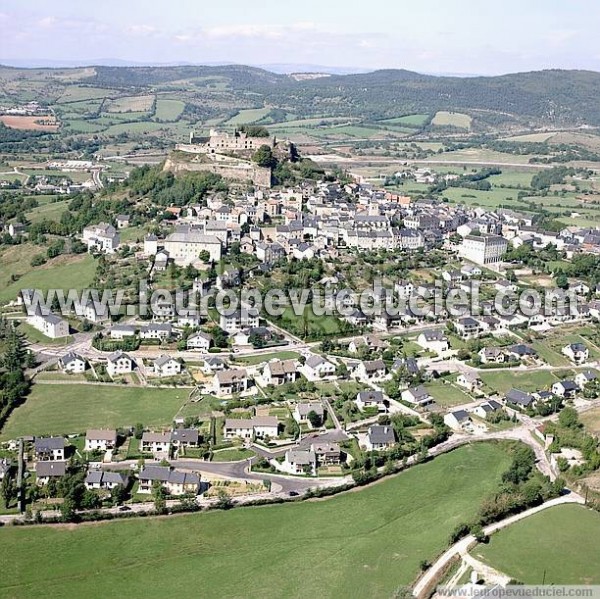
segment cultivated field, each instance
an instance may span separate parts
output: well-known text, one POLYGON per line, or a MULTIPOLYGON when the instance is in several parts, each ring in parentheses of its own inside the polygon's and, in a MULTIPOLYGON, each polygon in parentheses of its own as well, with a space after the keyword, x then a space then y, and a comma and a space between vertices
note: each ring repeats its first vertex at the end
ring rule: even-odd
POLYGON ((0 116, 0 121, 6 126, 10 128, 22 130, 32 130, 39 131, 56 132, 60 125, 53 116, 29 116, 7 115, 0 116))
POLYGON ((200 588, 202 597, 211 598, 276 598, 317 597, 392 597, 397 589, 414 581, 419 572, 419 561, 430 560, 443 551, 453 527, 474 515, 482 499, 496 487, 510 460, 500 445, 480 445, 463 448, 370 487, 323 501, 215 512, 171 518, 133 520, 81 527, 6 527, 0 531, 6 575, 0 582, 0 597, 34 597, 42 593, 64 599, 107 597, 126 580, 129 594, 150 599, 176 596, 200 588))
POLYGON ((600 555, 600 514, 581 506, 565 505, 551 508, 512 525, 493 536, 489 545, 480 545, 473 551, 473 555, 524 584, 564 584, 583 585, 600 584, 600 568, 598 568, 598 555, 600 555))
POLYGON ((112 100, 105 106, 105 111, 112 113, 143 112, 147 112, 151 108, 155 98, 155 95, 139 95, 137 96, 128 96, 112 100))
POLYGON ((472 118, 468 115, 460 113, 442 111, 437 112, 432 121, 432 124, 436 126, 449 126, 466 129, 471 129, 472 118))

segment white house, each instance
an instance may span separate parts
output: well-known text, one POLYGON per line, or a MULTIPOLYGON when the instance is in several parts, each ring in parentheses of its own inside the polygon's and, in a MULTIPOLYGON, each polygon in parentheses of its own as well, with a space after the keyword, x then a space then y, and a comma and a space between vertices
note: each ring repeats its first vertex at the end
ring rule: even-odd
POLYGON ((369 427, 367 433, 365 441, 365 446, 368 451, 377 451, 391 448, 395 443, 395 434, 393 428, 387 425, 374 425, 369 427))
POLYGON ((187 349, 190 350, 208 351, 214 341, 211 335, 203 332, 199 332, 192 335, 187 339, 186 344, 187 349))
POLYGON ((281 465, 282 469, 292 474, 307 474, 314 475, 316 472, 316 466, 317 462, 315 453, 313 451, 301 450, 288 450, 285 455, 284 461, 281 465))
POLYGON ((323 378, 329 376, 333 376, 335 373, 335 366, 330 362, 320 356, 311 355, 305 362, 305 370, 307 374, 313 378, 323 378))
POLYGON ((358 392, 355 402, 357 406, 360 410, 364 410, 366 408, 377 408, 381 412, 386 412, 388 405, 381 391, 366 390, 358 392))
POLYGON ((73 352, 69 352, 60 358, 58 364, 62 371, 66 373, 72 373, 76 374, 85 372, 86 366, 86 362, 84 358, 77 354, 73 352))
POLYGON ((479 376, 474 372, 469 372, 460 373, 456 380, 457 384, 466 389, 472 392, 481 387, 483 383, 479 376))
POLYGON ((34 450, 37 461, 61 461, 65 459, 65 442, 63 437, 50 437, 46 438, 35 438, 34 443, 34 450))
POLYGON ((263 377, 266 383, 275 386, 287 383, 295 382, 299 375, 297 369, 295 360, 272 360, 266 364, 263 370, 263 377))
POLYGON ((39 486, 44 486, 48 484, 51 479, 57 479, 63 477, 66 473, 66 462, 62 461, 38 461, 35 466, 36 478, 36 484, 39 486))
POLYGON ((380 359, 376 360, 361 362, 355 370, 355 374, 359 379, 371 381, 382 381, 386 376, 386 367, 384 362, 380 359))
POLYGON ((133 360, 126 354, 120 351, 118 351, 108 356, 106 370, 111 377, 132 372, 133 368, 133 360))
POLYGON ((185 472, 174 469, 170 467, 152 465, 143 467, 138 476, 139 482, 138 493, 147 494, 152 493, 154 483, 158 481, 162 487, 168 494, 173 496, 190 495, 196 495, 200 488, 200 475, 196 473, 185 472))
POLYGON ((440 330, 427 330, 420 333, 416 340, 419 345, 425 349, 439 354, 448 350, 449 348, 449 342, 446 336, 440 330))
POLYGON ((481 418, 486 419, 488 418, 488 416, 502 409, 502 405, 494 400, 490 400, 483 403, 473 409, 473 413, 481 418))
POLYGON ((96 225, 91 225, 83 229, 83 241, 87 246, 89 251, 95 250, 109 254, 114 253, 119 245, 120 240, 118 232, 112 225, 104 223, 100 223, 96 225))
POLYGON ((182 369, 182 365, 179 361, 172 357, 167 355, 160 355, 153 363, 154 375, 161 377, 165 377, 174 376, 180 374, 182 369))
POLYGON ((120 485, 121 486, 126 487, 128 483, 128 476, 124 473, 99 470, 90 470, 87 474, 84 483, 87 490, 111 490, 120 485))
POLYGON ((293 418, 299 423, 307 422, 309 413, 313 412, 319 416, 322 422, 324 415, 324 411, 323 404, 319 401, 312 402, 302 402, 296 403, 294 410, 292 413, 293 418))
POLYGON ((143 453, 152 453, 156 458, 161 456, 168 457, 171 447, 171 433, 144 432, 140 444, 140 451, 143 453))
POLYGON ((579 388, 583 390, 588 383, 597 379, 597 375, 592 370, 587 370, 578 373, 575 377, 575 381, 579 388))
POLYGON ((213 378, 213 389, 216 396, 221 397, 243 392, 247 390, 248 386, 248 379, 246 369, 230 369, 216 372, 213 378))
POLYGON ((573 362, 576 364, 581 364, 587 362, 589 358, 589 351, 585 344, 581 343, 572 343, 562 348, 562 353, 566 356, 573 362))
POLYGON ((117 434, 116 430, 104 429, 98 430, 88 430, 86 434, 85 445, 85 451, 100 451, 105 452, 115 448, 117 443, 117 434))
POLYGON ((418 385, 418 386, 410 388, 402 392, 402 399, 407 402, 419 406, 425 406, 432 403, 433 399, 423 385, 418 385))
POLYGON ((452 429, 455 430, 463 430, 467 429, 471 427, 472 423, 471 419, 468 413, 464 410, 458 410, 449 413, 444 416, 444 423, 452 429))

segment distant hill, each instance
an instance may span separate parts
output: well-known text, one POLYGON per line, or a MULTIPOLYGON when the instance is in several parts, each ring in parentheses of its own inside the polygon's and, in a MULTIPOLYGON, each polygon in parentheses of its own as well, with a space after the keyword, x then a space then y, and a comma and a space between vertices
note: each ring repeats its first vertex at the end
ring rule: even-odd
POLYGON ((92 86, 129 94, 156 92, 186 94, 182 99, 188 104, 200 106, 195 111, 205 119, 250 108, 269 107, 295 118, 326 117, 349 117, 365 122, 374 122, 412 114, 433 114, 439 110, 465 113, 473 117, 473 130, 501 129, 516 125, 569 127, 583 125, 600 126, 600 73, 585 71, 550 70, 491 77, 458 77, 425 75, 404 70, 382 70, 366 73, 340 74, 331 73, 326 77, 310 78, 296 77, 259 68, 239 65, 205 66, 181 65, 177 66, 96 66, 92 68, 30 69, 0 68, 0 104, 4 96, 16 100, 19 96, 19 82, 36 81, 39 85, 39 100, 55 102, 69 85, 92 86))

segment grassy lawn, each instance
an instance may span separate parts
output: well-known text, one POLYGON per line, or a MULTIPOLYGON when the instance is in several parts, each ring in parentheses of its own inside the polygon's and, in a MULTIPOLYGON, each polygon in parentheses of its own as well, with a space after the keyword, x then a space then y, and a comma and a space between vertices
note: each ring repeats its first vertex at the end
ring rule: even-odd
POLYGON ((254 365, 269 361, 275 359, 284 360, 293 359, 295 360, 299 358, 299 354, 297 352, 289 351, 282 351, 276 352, 263 354, 259 354, 254 356, 246 356, 238 358, 237 362, 243 363, 249 365, 254 365))
POLYGON ((3 440, 15 438, 22 435, 65 434, 85 431, 89 428, 112 428, 135 424, 140 422, 147 426, 157 426, 170 424, 174 416, 187 397, 187 390, 169 389, 134 388, 109 386, 77 384, 46 384, 40 383, 34 385, 24 404, 13 411, 0 436, 3 440))
POLYGON ((21 289, 40 289, 45 292, 50 289, 59 288, 64 290, 75 289, 79 290, 88 286, 93 279, 96 264, 92 256, 88 254, 80 255, 66 255, 50 260, 45 264, 34 269, 30 265, 31 258, 36 254, 44 253, 45 249, 41 247, 33 247, 26 244, 22 246, 15 246, 8 249, 0 255, 3 267, 0 277, 0 303, 5 303, 16 298, 21 289), (21 276, 17 281, 11 282, 10 277, 13 274, 21 276))
POLYGON ((584 425, 587 431, 595 435, 600 435, 600 408, 594 408, 585 412, 580 415, 580 420, 584 425))
POLYGON ((598 555, 600 555, 600 514, 578 505, 565 505, 551 508, 512 525, 493 536, 489 545, 477 547, 473 552, 474 556, 525 584, 541 584, 545 574, 545 584, 562 584, 585 585, 600 584, 600 568, 598 568, 598 555))
POLYGON ((446 384, 439 382, 424 385, 439 406, 446 407, 450 407, 472 402, 474 401, 473 397, 464 392, 458 387, 452 384, 446 384))
POLYGON ((531 344, 531 346, 538 354, 543 361, 552 366, 568 366, 571 364, 567 357, 563 355, 558 351, 548 346, 548 344, 542 341, 536 341, 531 344))
POLYGON ((516 388, 527 392, 531 392, 543 389, 548 389, 552 384, 558 380, 552 372, 540 370, 533 370, 525 372, 521 372, 509 371, 500 369, 500 370, 479 373, 481 378, 485 384, 501 394, 505 393, 512 388, 516 388))
POLYGON ((258 598, 267 595, 274 598, 315 597, 391 597, 398 587, 412 583, 418 574, 421 559, 432 560, 445 549, 452 528, 474 515, 482 499, 496 487, 510 460, 499 444, 480 444, 460 449, 370 487, 323 501, 248 508, 176 517, 114 522, 95 526, 65 527, 6 527, 0 531, 6 570, 12 574, 0 581, 0 596, 35 597, 42 593, 64 599, 105 597, 121 586, 126 575, 129 595, 150 599, 188 593, 190 588, 201 588, 203 598, 258 598))
POLYGON ((29 341, 33 343, 37 343, 47 345, 51 345, 62 346, 67 345, 73 341, 73 337, 71 336, 63 337, 54 339, 46 336, 29 324, 21 320, 18 325, 18 331, 24 334, 29 341))
POLYGON ((214 452, 212 459, 213 462, 222 462, 239 461, 254 457, 256 455, 254 451, 242 448, 232 448, 230 449, 226 449, 214 452))

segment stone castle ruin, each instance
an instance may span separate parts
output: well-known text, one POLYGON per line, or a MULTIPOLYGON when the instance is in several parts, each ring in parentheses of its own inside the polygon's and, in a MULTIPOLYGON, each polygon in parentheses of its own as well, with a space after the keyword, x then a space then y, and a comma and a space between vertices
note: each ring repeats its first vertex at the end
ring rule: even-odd
POLYGON ((171 154, 167 160, 164 168, 175 173, 185 171, 201 171, 217 173, 227 178, 252 184, 257 187, 264 188, 271 188, 271 169, 259 166, 251 160, 253 154, 264 144, 275 149, 276 141, 275 136, 250 136, 245 131, 237 130, 232 133, 218 131, 211 128, 209 136, 197 135, 192 129, 188 144, 177 144, 176 151, 171 154))

